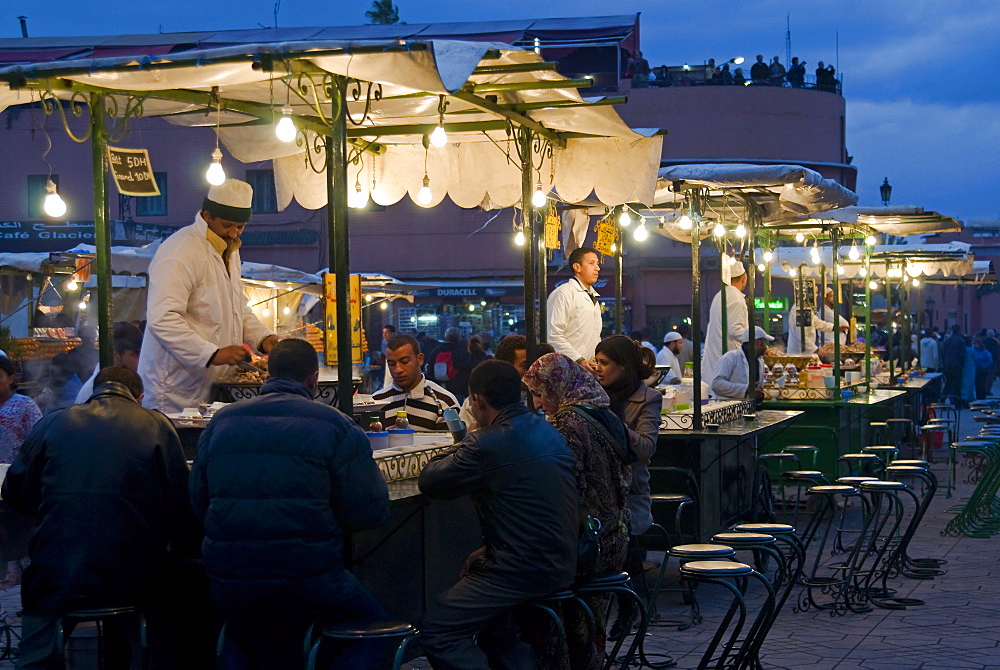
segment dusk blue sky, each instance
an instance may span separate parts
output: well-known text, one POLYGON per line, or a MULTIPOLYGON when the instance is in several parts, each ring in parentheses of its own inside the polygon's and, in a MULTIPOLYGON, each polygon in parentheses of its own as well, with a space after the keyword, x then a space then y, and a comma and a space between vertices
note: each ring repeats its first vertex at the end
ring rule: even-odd
MULTIPOLYGON (((742 0, 693 2, 577 0, 470 2, 466 0, 397 0, 401 19, 409 23, 641 13, 642 49, 651 64, 701 63, 711 57, 721 61, 741 54, 749 60, 757 53, 785 58, 786 16, 791 24, 792 55, 806 59, 810 73, 819 60, 840 65, 847 102, 848 150, 859 169, 858 188, 861 205, 879 205, 878 186, 886 176, 893 186, 892 204, 920 206, 965 220, 999 218, 1000 136, 1000 0, 825 0, 742 0)), ((245 28, 274 25, 275 0, 90 0, 86 2, 1 0, 0 37, 19 37, 18 15, 27 15, 31 37, 83 34, 143 33, 245 28)), ((350 3, 315 0, 279 0, 278 26, 364 24, 368 1, 350 3)))

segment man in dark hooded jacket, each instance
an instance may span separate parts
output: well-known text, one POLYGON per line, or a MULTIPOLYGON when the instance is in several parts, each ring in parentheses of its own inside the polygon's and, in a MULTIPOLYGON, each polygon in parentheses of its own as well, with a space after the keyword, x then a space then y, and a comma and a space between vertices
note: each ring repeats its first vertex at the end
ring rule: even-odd
MULTIPOLYGON (((38 528, 30 542, 28 554, 31 561, 23 576, 22 601, 24 612, 18 667, 29 670, 64 666, 55 642, 56 618, 70 610, 126 604, 140 606, 149 620, 151 634, 167 598, 161 590, 167 581, 168 549, 190 548, 198 529, 188 506, 187 469, 179 439, 169 420, 161 413, 141 407, 142 381, 134 371, 122 366, 102 369, 95 379, 95 391, 88 401, 45 416, 26 438, 18 458, 8 472, 2 488, 3 499, 12 510, 38 518, 38 528)), ((109 667, 119 667, 128 648, 114 635, 107 651, 109 667)))
MULTIPOLYGON (((260 396, 232 404, 218 411, 200 439, 191 479, 192 506, 205 525, 203 556, 214 599, 227 626, 227 634, 249 659, 250 667, 266 669, 301 667, 303 638, 308 625, 322 616, 325 621, 375 621, 387 616, 372 595, 344 568, 344 533, 377 527, 389 519, 388 489, 373 457, 367 437, 353 421, 336 409, 313 400, 318 380, 317 356, 311 344, 303 340, 289 339, 276 343, 269 356, 270 379, 262 386, 260 396)), ((345 648, 336 658, 334 667, 361 670, 376 667, 385 646, 360 643, 345 648)))

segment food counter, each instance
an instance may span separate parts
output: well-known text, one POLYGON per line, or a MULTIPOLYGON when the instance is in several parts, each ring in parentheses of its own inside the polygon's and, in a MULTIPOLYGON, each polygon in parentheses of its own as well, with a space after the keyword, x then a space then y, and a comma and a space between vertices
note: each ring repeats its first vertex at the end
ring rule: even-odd
MULTIPOLYGON (((906 392, 899 390, 880 389, 867 393, 859 393, 847 399, 803 399, 799 400, 767 399, 762 406, 766 409, 783 410, 798 410, 800 415, 792 424, 778 434, 764 436, 760 443, 761 453, 780 452, 786 445, 810 445, 820 447, 817 456, 816 467, 830 478, 844 474, 838 471, 838 459, 843 454, 860 452, 863 447, 872 444, 869 439, 869 422, 881 421, 894 416, 901 416, 906 392)), ((802 466, 808 469, 808 463, 802 466)))
MULTIPOLYGON (((715 533, 727 528, 751 510, 759 440, 766 436, 780 434, 801 415, 802 411, 765 409, 743 418, 747 407, 741 407, 740 418, 722 423, 714 428, 661 429, 655 454, 650 467, 652 493, 685 493, 697 498, 697 520, 693 527, 687 526, 691 518, 685 519, 686 542, 695 536, 700 541, 706 541, 715 533), (697 491, 685 490, 688 472, 697 491)), ((671 519, 656 518, 668 528, 674 524, 671 519)), ((658 509, 653 514, 659 516, 658 509)))

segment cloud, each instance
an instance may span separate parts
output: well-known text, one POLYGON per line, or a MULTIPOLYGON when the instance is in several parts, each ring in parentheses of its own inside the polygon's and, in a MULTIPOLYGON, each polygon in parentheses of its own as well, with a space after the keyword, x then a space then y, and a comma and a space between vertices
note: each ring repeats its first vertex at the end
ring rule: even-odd
POLYGON ((1000 175, 996 157, 1000 152, 1000 105, 988 103, 953 104, 920 102, 909 99, 891 101, 849 100, 847 107, 847 136, 848 150, 859 170, 858 188, 861 204, 874 205, 879 204, 878 187, 886 176, 894 188, 892 198, 894 204, 919 206, 964 220, 997 218, 998 205, 995 195, 995 185, 1000 175))

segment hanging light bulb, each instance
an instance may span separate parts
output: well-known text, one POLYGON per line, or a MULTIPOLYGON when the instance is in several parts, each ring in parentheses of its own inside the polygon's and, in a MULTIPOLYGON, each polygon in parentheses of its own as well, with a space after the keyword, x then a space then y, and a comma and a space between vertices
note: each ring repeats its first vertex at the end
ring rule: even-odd
POLYGON ((422 205, 429 205, 432 199, 432 194, 429 185, 429 178, 425 172, 422 181, 422 186, 417 195, 417 202, 422 205))
POLYGON ((524 246, 525 242, 525 238, 524 234, 522 230, 518 230, 515 236, 514 241, 517 246, 524 246))
POLYGON ((616 253, 617 251, 617 243, 612 243, 610 247, 610 250, 612 253, 616 253))
POLYGON ((867 271, 865 267, 863 267, 863 266, 859 268, 858 273, 859 276, 864 277, 867 275, 867 271))
POLYGON ((632 220, 628 210, 627 209, 623 209, 619 217, 619 222, 620 226, 627 228, 632 222, 632 220))
POLYGON ((43 210, 45 214, 51 217, 60 217, 66 214, 67 206, 64 200, 59 196, 55 183, 49 178, 45 186, 46 193, 43 202, 43 210))
POLYGON ((870 290, 877 290, 878 288, 878 283, 874 280, 869 281, 869 286, 870 290))
POLYGON ((854 245, 853 241, 851 247, 848 253, 849 260, 859 260, 860 254, 855 244, 854 245))
POLYGON ((773 252, 769 250, 767 250, 763 252, 763 260, 768 263, 772 262, 773 256, 773 252))
POLYGON ((845 274, 845 269, 842 265, 838 264, 837 265, 837 274, 841 276, 845 274))
POLYGON ((65 285, 66 289, 70 291, 75 291, 78 287, 78 282, 72 277, 65 285))
POLYGON ((275 128, 276 137, 282 142, 287 143, 294 141, 297 134, 297 130, 291 115, 293 110, 287 105, 281 109, 282 115, 275 128))
POLYGON ((763 273, 765 271, 766 267, 764 264, 758 264, 757 267, 759 272, 763 273))
POLYGON ((801 232, 797 232, 795 236, 795 238, 796 242, 800 243, 804 242, 805 238, 804 234, 801 232))
POLYGON ((282 313, 285 315, 289 315, 291 312, 291 310, 289 306, 285 306, 282 310, 282 313))
POLYGON ((633 234, 635 240, 640 242, 645 241, 648 237, 648 232, 644 225, 640 224, 636 229, 633 234))
POLYGON ((921 273, 919 268, 914 265, 908 265, 906 269, 907 274, 911 277, 914 278, 918 277, 921 273))
POLYGON ((918 278, 914 277, 912 279, 912 286, 917 287, 920 285, 920 282, 918 278))
POLYGON ((440 124, 435 127, 430 136, 430 142, 432 146, 440 148, 446 145, 448 141, 448 137, 443 125, 440 124))
POLYGON ((796 268, 792 267, 791 266, 788 270, 789 277, 793 277, 793 278, 797 276, 797 272, 796 268))
POLYGON ((80 301, 78 305, 78 309, 84 311, 87 309, 87 303, 84 301, 80 301))
POLYGON ((687 214, 683 214, 678 221, 679 227, 684 230, 691 230, 693 226, 693 221, 687 214))
POLYGON ((270 310, 267 306, 262 309, 262 316, 265 317, 269 317, 270 315, 270 310))
POLYGON ((747 230, 744 224, 740 223, 736 228, 735 233, 737 237, 742 238, 746 236, 747 230))
POLYGON ((368 194, 363 192, 360 181, 356 181, 353 191, 348 194, 348 206, 355 209, 361 209, 367 206, 368 200, 368 194))
POLYGON ((380 309, 382 310, 386 310, 388 307, 388 303, 387 303, 383 301, 383 302, 380 303, 380 309))
POLYGON ((875 236, 871 234, 866 237, 865 242, 867 246, 874 246, 877 244, 877 240, 875 236))
POLYGON ((536 208, 540 208, 545 206, 547 202, 547 199, 542 189, 541 183, 538 183, 534 192, 532 196, 532 205, 536 208))
POLYGON ((718 238, 724 237, 726 233, 726 229, 721 223, 717 223, 713 230, 713 235, 718 238))
POLYGON ((469 304, 468 306, 468 310, 469 312, 473 312, 475 311, 475 307, 473 304, 469 304))
POLYGON ((226 181, 226 175, 221 162, 223 155, 219 147, 216 147, 211 155, 212 161, 204 175, 209 184, 214 185, 220 185, 226 181))

